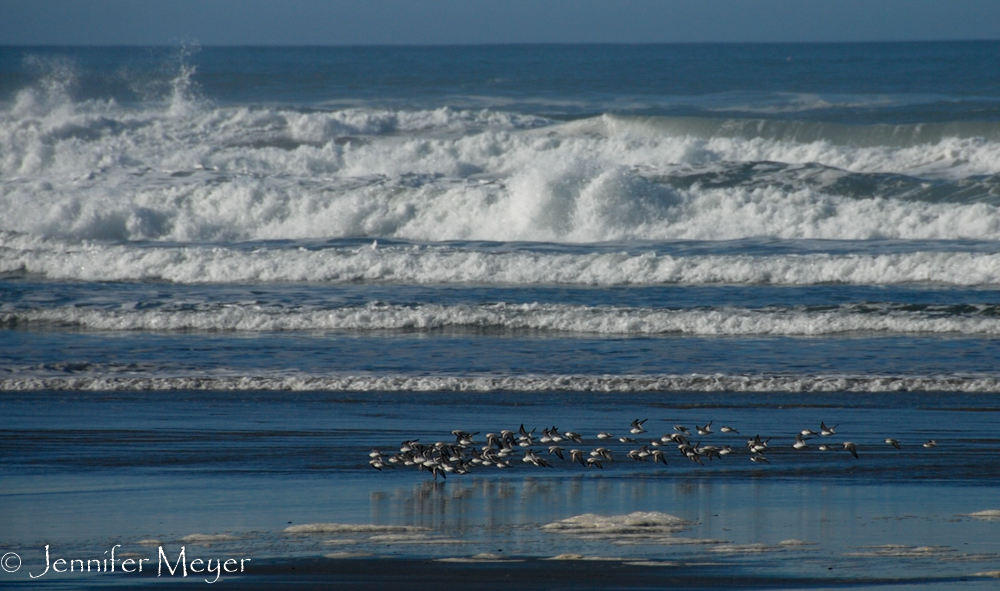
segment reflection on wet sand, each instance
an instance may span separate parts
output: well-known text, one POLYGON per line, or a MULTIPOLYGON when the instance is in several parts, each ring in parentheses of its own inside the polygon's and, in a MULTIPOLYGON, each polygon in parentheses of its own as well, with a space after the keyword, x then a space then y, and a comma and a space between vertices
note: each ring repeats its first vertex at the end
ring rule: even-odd
POLYGON ((972 562, 1000 565, 1000 543, 991 530, 996 525, 958 508, 970 499, 981 498, 982 490, 956 494, 954 487, 947 503, 934 487, 814 485, 807 482, 780 483, 771 481, 721 482, 704 479, 616 479, 586 476, 563 478, 480 478, 451 482, 426 481, 371 493, 371 523, 421 526, 440 535, 464 541, 469 545, 445 551, 450 555, 470 556, 483 551, 539 557, 572 556, 626 560, 675 560, 687 565, 714 561, 759 568, 764 565, 789 573, 818 574, 829 570, 862 572, 876 561, 879 571, 904 576, 954 570, 955 577, 970 574, 958 564, 972 562), (893 547, 918 549, 906 552, 870 551, 893 547), (933 546, 935 552, 919 551, 933 546))

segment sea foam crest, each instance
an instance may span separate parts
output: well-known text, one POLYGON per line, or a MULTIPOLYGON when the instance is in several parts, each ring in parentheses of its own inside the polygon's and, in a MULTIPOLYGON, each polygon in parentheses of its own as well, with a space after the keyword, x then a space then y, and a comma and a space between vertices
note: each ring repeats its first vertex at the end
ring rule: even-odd
POLYGON ((737 121, 728 126, 699 120, 688 129, 676 121, 648 121, 607 116, 560 124, 531 116, 487 110, 465 111, 446 108, 418 111, 354 108, 328 112, 307 112, 271 107, 220 107, 180 94, 168 104, 128 109, 111 102, 26 98, 0 115, 0 209, 0 230, 79 240, 223 241, 371 236, 430 241, 467 240, 590 242, 622 240, 731 239, 763 236, 828 239, 1000 239, 1000 141, 942 133, 933 141, 859 144, 790 133, 751 133, 752 124, 737 121), (778 176, 752 168, 757 163, 783 162, 792 172, 778 176), (818 167, 816 174, 796 175, 796 167, 818 167), (706 136, 697 129, 715 124, 706 136))
POLYGON ((434 376, 262 376, 245 375, 226 377, 191 376, 155 376, 133 377, 101 376, 57 377, 0 377, 0 391, 33 391, 56 390, 95 391, 163 391, 186 390, 217 391, 318 391, 343 392, 487 392, 498 391, 521 392, 697 392, 871 392, 1000 392, 1000 376, 982 376, 750 375, 608 375, 601 376, 567 375, 487 377, 434 376))
POLYGON ((310 249, 225 246, 185 246, 78 243, 0 232, 0 273, 27 273, 53 279, 96 281, 160 280, 181 283, 310 282, 357 282, 535 284, 604 285, 729 284, 809 285, 827 283, 890 285, 908 283, 933 283, 963 286, 1000 285, 1000 253, 930 251, 876 254, 728 255, 700 255, 682 256, 655 253, 601 252, 576 253, 536 251, 491 252, 442 246, 410 246, 310 249))
POLYGON ((513 331, 523 330, 571 333, 623 335, 772 335, 811 336, 850 333, 999 335, 1000 323, 996 306, 982 306, 976 311, 956 314, 939 305, 915 311, 904 305, 844 305, 831 309, 812 310, 804 307, 751 309, 734 307, 699 309, 674 309, 596 307, 559 304, 423 305, 410 306, 378 304, 331 309, 302 310, 227 303, 201 306, 196 310, 122 310, 88 309, 75 306, 46 309, 6 311, 0 308, 0 328, 39 324, 81 327, 100 330, 148 330, 259 331, 400 330, 436 330, 447 329, 513 331))

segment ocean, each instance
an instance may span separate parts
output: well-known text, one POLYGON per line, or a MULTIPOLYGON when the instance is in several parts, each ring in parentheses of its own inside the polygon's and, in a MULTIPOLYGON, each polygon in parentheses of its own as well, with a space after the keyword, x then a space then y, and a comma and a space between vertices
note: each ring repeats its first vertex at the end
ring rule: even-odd
POLYGON ((609 585, 792 588, 993 588, 1000 573, 1000 288, 1000 41, 870 44, 537 45, 429 47, 0 47, 0 544, 3 584, 32 589, 156 583, 135 573, 46 571, 45 546, 54 559, 129 559, 187 556, 253 560, 245 571, 217 574, 245 585, 322 584, 408 588, 429 584, 394 578, 413 569, 465 589, 469 576, 488 586, 515 572, 578 577, 581 588, 609 585))

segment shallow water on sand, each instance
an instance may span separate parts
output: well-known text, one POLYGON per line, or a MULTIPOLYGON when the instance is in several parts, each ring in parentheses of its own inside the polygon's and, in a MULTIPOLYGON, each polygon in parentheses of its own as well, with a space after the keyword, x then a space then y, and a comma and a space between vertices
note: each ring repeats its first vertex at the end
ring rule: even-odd
MULTIPOLYGON (((1 410, 12 420, 4 430, 2 544, 39 571, 47 544, 64 556, 95 556, 120 543, 119 553, 156 558, 157 547, 138 543, 154 539, 174 553, 182 546, 217 555, 286 560, 328 555, 332 561, 371 557, 482 560, 598 558, 692 566, 706 563, 744 576, 826 577, 832 583, 890 578, 914 582, 1000 571, 1000 519, 995 518, 995 479, 1000 470, 992 428, 999 411, 985 395, 928 396, 916 395, 774 395, 757 402, 752 394, 639 395, 629 398, 571 393, 417 394, 346 395, 262 392, 116 393, 32 392, 6 395, 1 410), (405 439, 452 441, 451 428, 485 432, 556 424, 585 434, 585 450, 598 446, 598 430, 627 431, 631 418, 648 418, 646 436, 671 432, 674 424, 729 424, 743 435, 712 433, 700 442, 732 443, 737 453, 697 465, 666 446, 667 465, 631 461, 624 454, 635 445, 608 443, 616 460, 592 470, 549 456, 553 468, 537 468, 517 460, 506 470, 480 467, 467 475, 435 480, 411 467, 374 471, 366 464, 372 447, 390 453, 405 439), (859 459, 843 451, 819 452, 815 448, 792 450, 793 434, 821 422, 838 425, 832 441, 855 440, 859 459), (770 465, 751 463, 744 445, 749 433, 771 438, 770 465), (890 435, 904 446, 896 451, 881 440, 890 435), (932 450, 919 445, 932 437, 940 443, 932 450)), ((17 574, 2 574, 8 582, 18 582, 17 574)))

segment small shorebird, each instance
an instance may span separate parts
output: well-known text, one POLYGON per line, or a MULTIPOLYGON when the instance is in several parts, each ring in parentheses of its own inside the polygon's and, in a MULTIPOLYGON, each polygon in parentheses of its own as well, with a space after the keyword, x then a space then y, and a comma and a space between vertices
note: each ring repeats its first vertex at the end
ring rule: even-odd
POLYGON ((707 425, 703 426, 699 426, 695 425, 696 431, 699 435, 708 435, 712 433, 711 426, 713 421, 710 421, 707 425))
POLYGON ((809 446, 804 440, 802 434, 798 434, 795 438, 795 442, 793 445, 793 449, 800 450, 805 449, 809 446))
POLYGON ((575 463, 579 463, 586 467, 587 465, 584 459, 583 451, 578 449, 570 450, 571 461, 575 463))
POLYGON ((596 437, 601 440, 613 439, 614 435, 608 432, 603 431, 599 433, 598 433, 596 437))
POLYGON ((826 437, 834 435, 836 433, 835 431, 836 425, 832 427, 827 427, 824 422, 821 422, 821 426, 820 436, 826 437))
POLYGON ((472 433, 465 432, 460 430, 453 430, 451 434, 455 435, 457 444, 463 446, 468 446, 476 444, 472 438, 479 433, 478 432, 472 433))
POLYGON ((634 434, 638 434, 642 433, 646 431, 642 425, 649 419, 638 420, 640 419, 636 419, 632 421, 631 426, 630 433, 634 434))
POLYGON ((768 442, 770 438, 762 441, 758 433, 755 438, 747 441, 747 446, 752 453, 759 454, 768 449, 768 442))
POLYGON ((523 462, 530 463, 538 467, 553 467, 545 459, 539 456, 532 450, 526 450, 523 458, 522 459, 523 462))
POLYGON ((843 445, 844 450, 849 451, 855 458, 859 458, 857 451, 856 444, 852 442, 844 442, 843 445))
POLYGON ((896 449, 901 449, 900 444, 898 440, 893 438, 888 438, 883 441, 896 449))
POLYGON ((937 447, 937 442, 934 440, 929 440, 923 444, 923 447, 928 449, 932 448, 937 447))
POLYGON ((590 456, 603 458, 609 461, 614 461, 611 455, 611 451, 607 448, 600 447, 595 449, 590 452, 590 456))
POLYGON ((739 431, 731 427, 727 426, 722 426, 719 430, 723 433, 734 433, 739 434, 739 431))
POLYGON ((685 435, 690 436, 690 432, 688 428, 684 426, 680 425, 676 425, 672 427, 676 431, 685 435))

